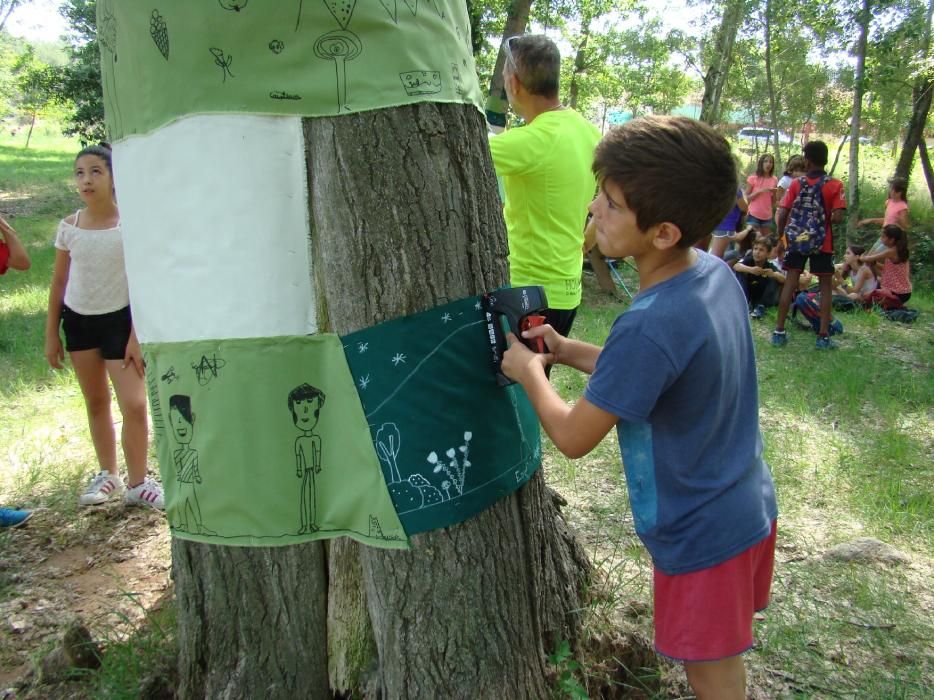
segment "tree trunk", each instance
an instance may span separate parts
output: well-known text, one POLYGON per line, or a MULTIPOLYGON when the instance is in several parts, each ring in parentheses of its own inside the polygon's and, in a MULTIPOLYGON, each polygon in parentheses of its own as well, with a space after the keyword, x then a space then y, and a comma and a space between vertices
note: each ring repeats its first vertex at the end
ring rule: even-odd
POLYGON ((745 0, 726 0, 721 23, 716 32, 715 45, 711 64, 703 78, 704 84, 700 120, 715 126, 720 120, 720 102, 732 62, 733 48, 738 30, 742 22, 746 4, 745 0))
MULTIPOLYGON (((501 45, 490 81, 486 109, 488 116, 492 124, 497 115, 501 115, 505 126, 505 116, 508 109, 508 102, 504 86, 502 73, 506 60, 505 47, 501 45)), ((510 37, 524 32, 528 23, 529 16, 532 0, 513 0, 508 7, 503 36, 503 43, 510 37)))
POLYGON ((29 128, 25 145, 24 150, 28 149, 31 140, 31 136, 33 132, 36 121, 36 114, 37 113, 33 112, 29 128))
POLYGON ((853 235, 856 231, 858 222, 861 217, 859 210, 859 170, 858 166, 862 100, 864 92, 864 69, 869 25, 871 20, 869 0, 863 0, 857 17, 859 29, 854 80, 854 88, 853 107, 849 133, 850 143, 848 175, 847 210, 847 235, 853 235))
MULTIPOLYGON (((503 285, 507 278, 505 231, 481 116, 471 106, 422 104, 337 117, 305 120, 312 247, 321 330, 344 333, 503 285)), ((539 471, 522 490, 458 526, 414 536, 410 552, 359 547, 368 608, 379 657, 376 679, 381 698, 468 698, 481 697, 538 698, 548 696, 547 655, 560 639, 578 640, 581 592, 589 567, 585 554, 570 534, 539 471)), ((344 572, 331 569, 332 586, 344 572)))
POLYGON ((327 623, 329 684, 332 691, 340 697, 350 697, 366 686, 368 681, 367 674, 377 667, 377 651, 367 611, 361 567, 359 558, 361 545, 348 538, 331 540, 328 547, 328 604, 327 623))
POLYGON ((173 573, 178 606, 179 698, 330 698, 327 673, 326 619, 327 606, 326 563, 321 542, 279 548, 216 546, 172 538, 173 573))
MULTIPOLYGON (((899 177, 909 178, 912 168, 916 149, 923 140, 934 89, 934 84, 929 75, 922 74, 917 79, 912 91, 912 112, 906 132, 901 153, 894 174, 899 177)), ((934 0, 929 0, 926 17, 926 22, 919 53, 923 57, 927 56, 930 46, 932 18, 934 11, 934 0)))
POLYGON ((933 205, 934 203, 934 171, 931 164, 925 141, 922 139, 919 143, 919 152, 923 171, 929 191, 929 194, 933 205))
POLYGON ((764 21, 765 29, 765 65, 772 131, 774 135, 774 149, 775 153, 774 157, 775 167, 780 168, 782 163, 781 152, 781 148, 778 136, 777 111, 775 89, 772 71, 771 58, 771 30, 772 0, 766 0, 764 21))
POLYGON ((586 62, 586 50, 590 34, 589 25, 589 17, 585 17, 581 24, 581 42, 576 51, 574 66, 569 87, 567 105, 573 109, 577 109, 579 90, 579 86, 578 77, 584 73, 586 62))
POLYGON ((849 134, 844 134, 836 150, 833 162, 828 172, 831 177, 834 173, 844 146, 849 139, 849 134))

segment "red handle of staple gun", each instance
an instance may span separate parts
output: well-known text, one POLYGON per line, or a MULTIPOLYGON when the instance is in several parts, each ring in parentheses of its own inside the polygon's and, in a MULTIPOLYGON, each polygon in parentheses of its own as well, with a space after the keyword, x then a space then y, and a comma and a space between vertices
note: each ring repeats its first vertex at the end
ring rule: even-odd
MULTIPOLYGON (((521 332, 526 331, 533 327, 544 325, 545 320, 545 316, 539 315, 530 315, 523 318, 521 322, 521 332)), ((522 338, 522 342, 528 346, 532 350, 537 353, 542 354, 546 352, 544 340, 540 337, 534 338, 522 338)))

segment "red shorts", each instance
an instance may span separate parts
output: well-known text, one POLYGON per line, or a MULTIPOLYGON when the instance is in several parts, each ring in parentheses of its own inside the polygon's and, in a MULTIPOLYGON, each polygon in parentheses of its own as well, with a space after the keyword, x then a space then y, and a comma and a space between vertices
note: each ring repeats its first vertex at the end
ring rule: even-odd
POLYGON ((773 520, 770 536, 737 555, 715 566, 685 574, 667 575, 656 568, 654 574, 654 606, 655 646, 658 653, 672 659, 684 661, 712 661, 741 654, 753 645, 752 622, 754 612, 765 608, 768 604, 774 564, 776 524, 773 520))

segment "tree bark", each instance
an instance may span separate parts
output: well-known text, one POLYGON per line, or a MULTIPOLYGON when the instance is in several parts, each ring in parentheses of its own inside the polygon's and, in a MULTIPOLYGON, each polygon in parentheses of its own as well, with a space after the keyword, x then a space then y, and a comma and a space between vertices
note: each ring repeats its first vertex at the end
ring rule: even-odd
POLYGON ((577 109, 579 86, 578 77, 584 73, 586 62, 586 51, 590 35, 590 31, 589 26, 590 20, 589 16, 582 20, 580 31, 581 35, 581 42, 577 48, 575 56, 574 67, 572 71, 568 94, 568 106, 573 109, 577 109))
POLYGON ((715 126, 720 120, 720 102, 732 62, 733 48, 738 30, 742 22, 746 4, 745 0, 727 0, 724 5, 723 16, 716 34, 714 51, 710 66, 703 78, 704 84, 700 120, 715 126))
POLYGON ((367 611, 361 567, 359 558, 361 545, 348 538, 340 538, 330 541, 328 548, 328 592, 327 609, 328 675, 331 690, 340 697, 359 696, 360 689, 367 686, 368 676, 377 667, 377 651, 367 611))
POLYGON ((326 569, 323 544, 317 543, 275 548, 208 545, 172 538, 172 559, 178 608, 179 698, 238 698, 251 699, 330 698, 327 673, 326 618, 326 569))
MULTIPOLYGON (((934 82, 927 75, 921 75, 917 79, 912 91, 912 112, 906 132, 900 156, 894 174, 899 177, 910 178, 916 150, 924 138, 924 133, 934 91, 934 82)), ((934 11, 934 0, 929 0, 926 17, 926 22, 919 53, 923 57, 927 56, 930 46, 932 18, 934 11)))
POLYGON ((924 175, 929 191, 929 195, 933 205, 934 203, 934 171, 931 164, 925 141, 922 139, 919 143, 918 147, 924 175))
MULTIPOLYGON (((425 104, 305 121, 312 250, 321 330, 344 333, 503 285, 507 278, 505 230, 481 115, 467 105, 425 104)), ((548 695, 546 656, 561 638, 575 642, 580 631, 577 612, 589 566, 585 555, 570 534, 539 471, 523 489, 461 525, 416 536, 410 552, 359 547, 368 608, 379 656, 378 695, 390 698, 464 698, 485 697, 540 698, 548 695)), ((332 587, 342 572, 331 569, 332 587)))
POLYGON ((853 108, 849 132, 850 144, 848 172, 847 213, 847 235, 853 235, 857 229, 857 224, 861 217, 859 210, 859 170, 858 166, 862 100, 864 92, 864 69, 868 35, 868 30, 871 19, 869 0, 862 0, 857 19, 859 28, 854 79, 854 87, 853 108))

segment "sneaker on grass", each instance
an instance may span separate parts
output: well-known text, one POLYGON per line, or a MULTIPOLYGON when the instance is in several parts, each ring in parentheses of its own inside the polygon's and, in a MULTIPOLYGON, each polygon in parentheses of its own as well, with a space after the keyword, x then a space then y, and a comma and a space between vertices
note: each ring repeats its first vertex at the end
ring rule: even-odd
POLYGON ((756 319, 761 319, 765 314, 765 309, 764 305, 756 305, 750 314, 751 318, 756 319))
POLYGON ((104 503, 112 497, 121 494, 124 490, 124 486, 121 480, 104 469, 93 477, 85 490, 79 498, 79 505, 85 506, 90 505, 98 505, 104 503))
POLYGON ((0 508, 0 528, 14 528, 22 525, 32 516, 32 512, 28 510, 20 510, 5 508, 0 508))
POLYGON ((787 333, 784 331, 779 331, 777 330, 773 332, 771 339, 771 344, 774 346, 784 346, 788 343, 787 333))
POLYGON ((830 350, 838 348, 838 344, 832 340, 829 336, 818 336, 815 345, 816 349, 826 350, 830 350))
POLYGON ((136 487, 128 488, 123 499, 127 505, 139 505, 148 506, 160 510, 164 510, 164 495, 161 485, 147 477, 136 487))

